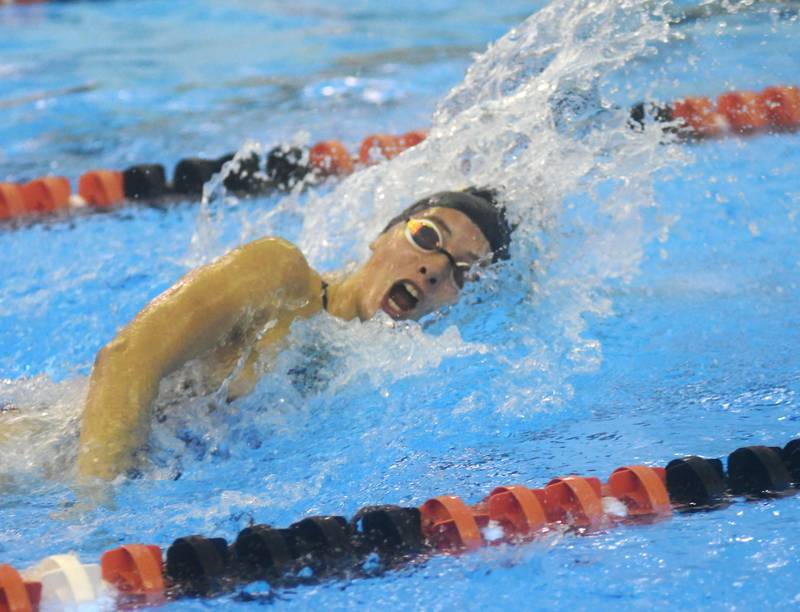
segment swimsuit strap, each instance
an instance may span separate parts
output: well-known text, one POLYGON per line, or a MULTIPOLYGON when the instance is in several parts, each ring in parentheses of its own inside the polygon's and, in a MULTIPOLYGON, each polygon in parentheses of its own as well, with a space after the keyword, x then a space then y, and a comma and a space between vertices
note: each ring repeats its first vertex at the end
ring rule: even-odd
POLYGON ((323 309, 327 312, 328 308, 328 295, 327 291, 328 287, 328 283, 323 280, 321 280, 322 304, 323 309))

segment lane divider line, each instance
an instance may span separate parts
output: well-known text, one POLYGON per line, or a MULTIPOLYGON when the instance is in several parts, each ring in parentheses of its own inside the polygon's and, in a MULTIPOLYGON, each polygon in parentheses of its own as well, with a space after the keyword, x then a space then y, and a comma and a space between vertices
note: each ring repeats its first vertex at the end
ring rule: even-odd
POLYGON ((367 161, 361 161, 350 154, 344 144, 337 140, 324 140, 307 149, 278 145, 267 154, 265 168, 256 154, 238 160, 233 153, 216 159, 188 158, 180 160, 174 169, 172 183, 168 182, 165 168, 159 164, 138 164, 122 171, 102 169, 88 171, 79 177, 77 194, 73 194, 69 180, 64 177, 49 176, 37 178, 25 184, 0 183, 0 221, 19 218, 33 219, 81 208, 104 210, 115 207, 126 201, 156 203, 168 200, 185 200, 187 196, 201 196, 204 185, 228 163, 231 167, 224 180, 224 188, 240 196, 254 196, 276 191, 289 191, 299 184, 304 188, 320 184, 331 177, 344 177, 363 167, 396 157, 405 150, 422 142, 427 134, 424 130, 416 130, 402 135, 374 134, 367 137, 361 147, 370 152, 367 161))
MULTIPOLYGON (((102 169, 89 171, 79 177, 77 194, 72 194, 69 181, 64 177, 41 177, 24 184, 0 183, 0 221, 19 218, 33 218, 66 212, 79 208, 106 210, 128 201, 154 203, 200 196, 204 185, 227 164, 233 164, 224 181, 225 188, 239 196, 251 196, 317 185, 331 178, 342 178, 362 168, 392 159, 404 151, 421 143, 427 136, 426 130, 413 130, 400 135, 374 133, 363 139, 354 157, 339 140, 323 140, 308 148, 280 145, 268 152, 264 163, 255 155, 237 161, 232 153, 213 160, 186 158, 178 161, 170 184, 161 164, 138 164, 122 171, 102 169)), ((759 91, 732 91, 721 94, 715 101, 707 97, 688 97, 669 104, 639 103, 630 110, 630 126, 638 130, 644 129, 649 121, 662 124, 665 131, 675 133, 686 140, 699 140, 733 135, 747 136, 765 133, 789 133, 800 129, 800 86, 771 86, 759 91)))
POLYGON ((623 524, 663 520, 675 513, 727 507, 737 497, 748 499, 778 498, 795 494, 800 486, 800 437, 783 447, 751 446, 737 449, 726 458, 727 473, 720 459, 689 456, 670 461, 665 468, 631 464, 615 469, 604 484, 598 478, 569 475, 552 479, 540 490, 519 484, 495 487, 486 498, 470 506, 454 494, 432 497, 417 508, 384 505, 362 507, 350 521, 340 516, 309 516, 285 528, 253 524, 240 532, 232 546, 223 538, 207 538, 199 534, 177 538, 167 550, 165 559, 158 545, 128 544, 103 553, 99 565, 84 564, 74 555, 55 555, 20 573, 9 565, 0 565, 0 612, 34 612, 41 606, 72 606, 90 602, 105 594, 113 594, 120 609, 160 603, 187 596, 210 597, 256 580, 267 580, 273 588, 299 585, 326 579, 370 575, 409 563, 423 561, 433 554, 463 554, 491 544, 527 542, 556 528, 582 534, 623 524))

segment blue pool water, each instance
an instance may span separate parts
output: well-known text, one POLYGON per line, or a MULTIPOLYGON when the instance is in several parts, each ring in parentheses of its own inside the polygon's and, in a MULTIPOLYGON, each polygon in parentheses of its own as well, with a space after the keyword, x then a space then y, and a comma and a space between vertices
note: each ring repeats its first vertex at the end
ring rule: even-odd
MULTIPOLYGON (((367 133, 433 126, 429 141, 395 160, 310 193, 237 201, 215 191, 204 206, 187 202, 161 209, 144 206, 0 229, 0 251, 6 255, 0 285, 0 406, 18 406, 11 418, 25 433, 0 442, 0 560, 24 568, 46 555, 73 550, 89 561, 124 541, 167 544, 190 532, 233 538, 251 520, 284 526, 308 514, 352 514, 365 503, 419 504, 436 494, 453 493, 475 502, 497 485, 521 482, 539 487, 555 476, 573 472, 605 478, 619 465, 641 462, 657 466, 685 453, 719 457, 747 444, 781 445, 799 434, 800 268, 800 135, 767 135, 687 145, 665 144, 653 129, 637 135, 626 128, 623 109, 636 102, 800 82, 797 4, 761 3, 677 24, 664 20, 687 6, 632 2, 478 3, 437 0, 412 8, 401 2, 369 3, 138 0, 0 7, 0 180, 21 180, 52 172, 75 178, 85 169, 154 161, 171 167, 181 156, 217 155, 246 146, 340 138, 353 149, 367 133), (422 194, 468 184, 501 184, 518 226, 511 263, 469 289, 459 305, 418 325, 346 324, 320 316, 295 328, 289 348, 253 394, 229 407, 209 411, 209 399, 181 399, 154 430, 137 479, 120 479, 99 493, 76 486, 71 470, 82 398, 94 354, 136 311, 190 268, 258 235, 279 233, 299 243, 317 269, 334 270, 365 257, 367 243, 389 216, 422 194), (310 360, 322 365, 305 379, 292 373, 310 360)), ((800 602, 800 498, 736 504, 717 512, 677 516, 666 522, 442 557, 388 575, 281 590, 273 603, 282 607, 445 609, 522 605, 532 608, 796 608, 800 602)), ((176 601, 165 609, 252 608, 232 594, 207 601, 176 601)))

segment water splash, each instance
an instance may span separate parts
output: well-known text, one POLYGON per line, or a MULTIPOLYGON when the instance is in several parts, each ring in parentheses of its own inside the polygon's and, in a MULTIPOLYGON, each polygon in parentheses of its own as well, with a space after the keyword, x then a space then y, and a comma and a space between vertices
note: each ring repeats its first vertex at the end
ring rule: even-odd
MULTIPOLYGON (((604 93, 615 72, 636 58, 653 52, 652 45, 666 40, 670 27, 658 4, 610 1, 602 2, 554 2, 494 43, 469 69, 464 80, 438 106, 428 140, 393 161, 356 174, 325 195, 309 195, 300 246, 314 264, 329 270, 346 261, 364 260, 368 238, 378 233, 387 219, 413 201, 438 190, 485 184, 498 188, 516 226, 511 261, 493 283, 483 283, 483 304, 470 303, 469 308, 488 318, 500 302, 512 333, 502 334, 492 345, 499 358, 514 355, 497 386, 498 408, 520 414, 537 411, 542 404, 559 404, 571 397, 568 379, 572 373, 596 367, 602 355, 599 340, 584 336, 586 315, 606 316, 613 310, 607 289, 635 275, 646 244, 669 229, 667 224, 649 222, 655 205, 651 179, 658 170, 680 158, 674 149, 661 145, 656 134, 632 134, 626 126, 627 112, 614 106, 604 93)), ((464 321, 467 309, 459 304, 452 319, 464 321)))
POLYGON ((85 378, 56 383, 43 376, 29 379, 0 380, 0 484, 0 491, 21 482, 30 485, 30 479, 43 476, 49 479, 60 479, 73 473, 72 468, 65 471, 65 467, 74 465, 80 416, 87 389, 85 378))

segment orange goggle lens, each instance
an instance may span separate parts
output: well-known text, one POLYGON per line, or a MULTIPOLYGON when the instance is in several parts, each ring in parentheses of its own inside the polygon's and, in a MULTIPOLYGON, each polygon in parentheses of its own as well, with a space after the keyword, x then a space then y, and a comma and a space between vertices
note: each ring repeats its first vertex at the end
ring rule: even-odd
POLYGON ((442 238, 439 229, 433 222, 426 219, 408 219, 405 232, 406 237, 412 245, 424 251, 434 252, 441 248, 442 244, 442 238))

